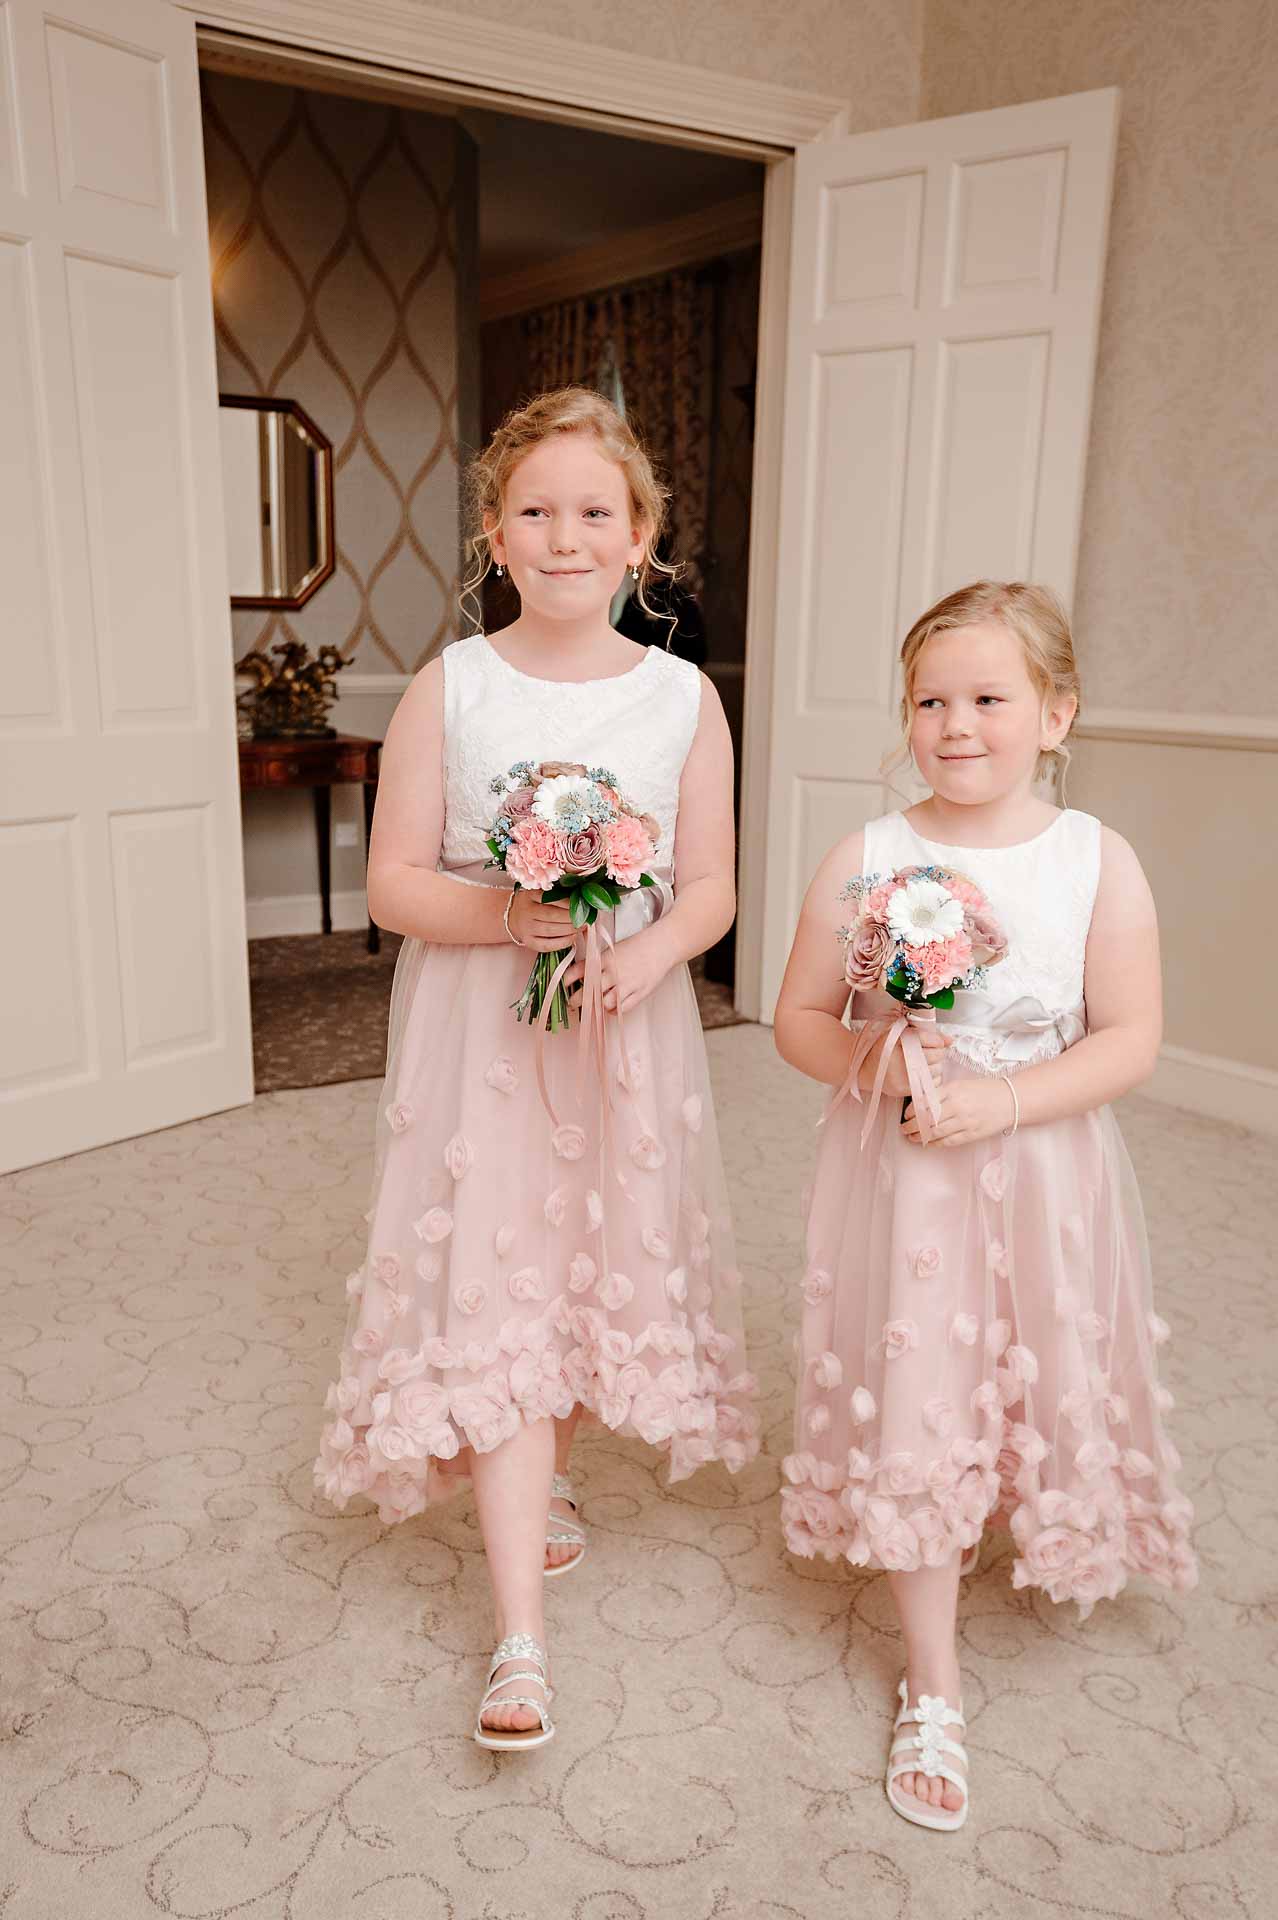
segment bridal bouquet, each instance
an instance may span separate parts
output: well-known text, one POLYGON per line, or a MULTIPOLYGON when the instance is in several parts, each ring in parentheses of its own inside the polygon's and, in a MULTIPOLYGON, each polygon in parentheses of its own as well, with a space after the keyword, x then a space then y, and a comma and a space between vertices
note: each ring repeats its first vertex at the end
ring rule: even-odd
POLYGON ((1006 956, 1007 938, 979 888, 964 875, 950 868, 929 865, 902 868, 887 876, 858 877, 848 882, 840 897, 854 902, 855 919, 839 932, 845 948, 845 981, 855 989, 884 991, 908 1008, 950 1009, 954 1003, 954 989, 978 985, 986 969, 1006 956))
MULTIPOLYGON (((655 853, 660 827, 652 816, 639 814, 623 799, 614 775, 606 768, 559 761, 531 762, 524 759, 490 780, 489 789, 497 798, 497 810, 487 842, 492 858, 485 864, 506 870, 518 887, 540 890, 543 902, 568 901, 572 925, 580 930, 593 925, 599 912, 616 909, 625 893, 655 885, 654 877, 644 869, 655 853)), ((572 948, 537 955, 525 989, 514 1007, 519 1019, 537 1020, 550 999, 547 1023, 552 1031, 569 1025, 569 1006, 562 979, 572 948)))

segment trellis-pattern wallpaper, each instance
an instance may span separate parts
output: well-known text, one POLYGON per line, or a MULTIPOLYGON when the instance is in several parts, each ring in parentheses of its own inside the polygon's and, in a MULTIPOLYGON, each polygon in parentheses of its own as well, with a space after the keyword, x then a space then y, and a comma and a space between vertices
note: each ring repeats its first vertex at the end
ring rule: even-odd
POLYGON ((202 87, 219 386, 224 391, 296 398, 333 442, 337 565, 334 576, 295 614, 237 610, 233 617, 236 654, 294 635, 313 647, 331 643, 366 672, 403 673, 419 666, 456 632, 458 579, 458 231, 476 218, 459 127, 445 117, 205 72, 202 87))

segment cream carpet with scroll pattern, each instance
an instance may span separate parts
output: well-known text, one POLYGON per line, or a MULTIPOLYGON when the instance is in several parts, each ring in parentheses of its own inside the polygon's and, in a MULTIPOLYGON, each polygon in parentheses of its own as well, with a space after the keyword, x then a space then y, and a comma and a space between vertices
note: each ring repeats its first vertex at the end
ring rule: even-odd
POLYGON ((6 1311, 0 1386, 0 1915, 5 1920, 224 1920, 803 1920, 1102 1915, 1114 1920, 1258 1920, 1271 1909, 1278 1681, 1273 1595, 1278 1541, 1273 1494, 1275 1150, 1258 1138, 1133 1099, 1123 1121, 1144 1185, 1173 1343, 1169 1368, 1205 1580, 1190 1597, 1135 1590, 1088 1621, 1009 1589, 1002 1540, 989 1540, 961 1610, 975 1812, 959 1837, 921 1834, 890 1813, 879 1785, 898 1655, 883 1581, 786 1557, 777 1528, 777 1459, 787 1444, 799 1196, 813 1147, 814 1094, 778 1063, 760 1028, 709 1035, 747 1278, 753 1358, 766 1395, 766 1456, 735 1483, 715 1468, 664 1495, 646 1449, 593 1431, 578 1451, 592 1549, 583 1568, 548 1591, 560 1737, 540 1756, 494 1757, 466 1737, 489 1644, 483 1561, 469 1498, 396 1531, 316 1504, 309 1477, 321 1395, 358 1245, 375 1087, 368 1081, 272 1095, 246 1109, 0 1181, 0 1263, 6 1311))

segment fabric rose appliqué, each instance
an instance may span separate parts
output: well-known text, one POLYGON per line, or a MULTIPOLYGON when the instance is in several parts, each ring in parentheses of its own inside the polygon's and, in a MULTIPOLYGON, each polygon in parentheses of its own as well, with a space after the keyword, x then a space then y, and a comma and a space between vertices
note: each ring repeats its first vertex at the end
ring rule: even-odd
POLYGON ((557 1127, 552 1136, 552 1148, 559 1157, 571 1161, 579 1160, 584 1155, 586 1144, 586 1136, 583 1128, 573 1123, 569 1123, 557 1127))
POLYGON ((437 1207, 432 1207, 413 1223, 414 1229, 419 1238, 429 1243, 438 1243, 450 1235, 453 1228, 453 1220, 451 1214, 444 1209, 437 1207))
POLYGON ((941 1252, 936 1246, 928 1245, 917 1249, 912 1256, 913 1269, 916 1277, 922 1280, 929 1280, 939 1275, 943 1264, 941 1252))
POLYGON ((655 1137, 646 1133, 640 1135, 633 1143, 630 1149, 630 1156, 634 1164, 642 1170, 655 1171, 664 1165, 667 1157, 665 1149, 655 1137))
POLYGON ((1000 1157, 988 1162, 980 1174, 979 1183, 984 1193, 994 1202, 1001 1202, 1004 1197, 1006 1189, 1006 1166, 1004 1160, 1000 1157))
POLYGON ((414 1111, 411 1105, 406 1102, 395 1102, 386 1109, 386 1116, 393 1132, 400 1134, 408 1130, 414 1120, 414 1111))
POLYGON ((454 1181, 460 1181, 474 1164, 475 1150, 470 1141, 461 1133, 455 1133, 444 1148, 443 1157, 444 1165, 454 1181))
POLYGON ((508 1056, 499 1056, 491 1062, 484 1075, 486 1083, 490 1088, 505 1094, 512 1094, 518 1089, 519 1083, 518 1069, 508 1056))
POLYGON ((881 1338, 886 1358, 891 1361, 918 1347, 919 1335, 916 1323, 909 1319, 895 1319, 884 1324, 881 1338))
POLYGON ((487 1302, 487 1289, 479 1281, 473 1281, 464 1284, 455 1289, 453 1297, 458 1310, 463 1314, 472 1315, 479 1313, 487 1302))

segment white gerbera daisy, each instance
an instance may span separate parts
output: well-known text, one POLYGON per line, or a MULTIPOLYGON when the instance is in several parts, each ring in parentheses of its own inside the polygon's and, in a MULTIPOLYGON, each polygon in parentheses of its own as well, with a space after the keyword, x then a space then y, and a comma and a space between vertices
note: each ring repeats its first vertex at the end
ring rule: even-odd
POLYGON ((891 932, 908 946, 916 947, 950 939, 962 931, 964 920, 964 907, 938 882, 922 878, 913 878, 897 888, 888 901, 888 919, 891 932))
POLYGON ((540 786, 532 806, 532 812, 553 829, 563 831, 578 820, 592 791, 592 784, 588 778, 578 775, 561 775, 544 780, 540 786))

